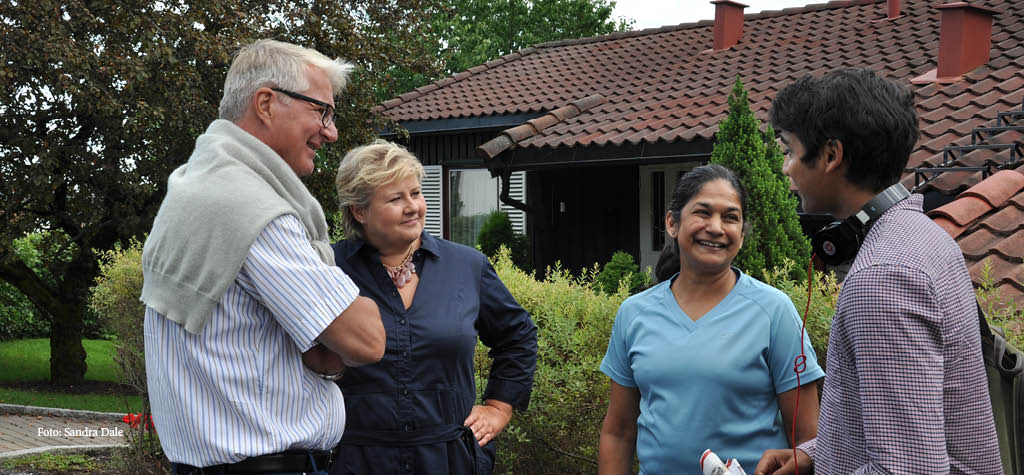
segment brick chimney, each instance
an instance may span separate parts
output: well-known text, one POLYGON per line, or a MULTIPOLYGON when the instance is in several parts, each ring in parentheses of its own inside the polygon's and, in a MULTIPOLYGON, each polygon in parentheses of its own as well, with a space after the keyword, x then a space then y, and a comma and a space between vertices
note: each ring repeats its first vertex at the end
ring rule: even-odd
POLYGON ((928 72, 912 80, 912 83, 919 84, 934 82, 943 83, 955 82, 965 74, 989 61, 990 56, 993 16, 1001 12, 993 9, 963 2, 955 2, 936 6, 941 11, 940 36, 937 69, 928 72))
POLYGON ((733 46, 738 42, 742 35, 743 15, 743 11, 748 5, 743 4, 730 0, 715 0, 710 2, 715 5, 715 15, 713 32, 714 42, 713 50, 716 51, 727 49, 733 46))
POLYGON ((992 9, 962 2, 957 2, 938 6, 941 12, 940 41, 937 74, 938 79, 958 77, 989 61, 991 45, 992 17, 998 12, 992 9))
POLYGON ((901 0, 887 0, 887 18, 890 20, 895 19, 901 16, 901 0))

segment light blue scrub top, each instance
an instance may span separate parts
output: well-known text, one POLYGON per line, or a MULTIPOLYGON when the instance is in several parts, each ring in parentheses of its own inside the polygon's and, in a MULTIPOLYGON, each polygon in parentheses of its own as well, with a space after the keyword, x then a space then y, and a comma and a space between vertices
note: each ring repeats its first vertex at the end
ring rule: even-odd
MULTIPOLYGON (((675 277, 629 298, 620 306, 613 327, 608 348, 600 369, 619 385, 638 388, 641 396, 638 424, 637 452, 641 474, 700 473, 699 460, 705 449, 711 449, 723 459, 736 458, 748 473, 752 472, 765 449, 789 448, 782 422, 776 395, 797 387, 797 378, 793 370, 795 357, 800 354, 801 321, 790 299, 782 292, 734 269, 739 277, 733 289, 720 303, 695 322, 680 309, 669 287, 675 277)), ((805 335, 806 368, 800 376, 800 384, 807 384, 824 376, 809 340, 805 335)))

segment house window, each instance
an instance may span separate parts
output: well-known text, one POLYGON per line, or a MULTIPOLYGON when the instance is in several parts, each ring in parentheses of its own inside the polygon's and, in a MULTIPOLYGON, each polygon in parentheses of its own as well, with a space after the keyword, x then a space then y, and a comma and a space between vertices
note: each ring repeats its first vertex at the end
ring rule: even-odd
MULTIPOLYGON (((475 247, 478 234, 489 214, 498 209, 508 213, 515 233, 525 233, 525 213, 500 202, 501 184, 499 178, 492 178, 488 170, 480 169, 451 169, 448 174, 449 205, 447 221, 450 241, 475 247)), ((510 198, 525 203, 525 172, 513 172, 510 179, 510 198)))
POLYGON ((498 179, 490 177, 489 170, 471 169, 449 170, 449 188, 450 192, 449 209, 449 237, 452 241, 471 246, 475 246, 477 236, 488 215, 493 211, 498 209, 499 184, 498 179))

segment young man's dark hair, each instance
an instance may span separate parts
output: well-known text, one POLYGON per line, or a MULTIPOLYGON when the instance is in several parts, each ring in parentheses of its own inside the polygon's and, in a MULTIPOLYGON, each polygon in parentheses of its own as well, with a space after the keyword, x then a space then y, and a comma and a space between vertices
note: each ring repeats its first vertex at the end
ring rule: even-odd
POLYGON ((830 139, 840 140, 844 147, 844 154, 849 160, 846 178, 851 182, 877 192, 899 181, 919 135, 917 116, 913 104, 913 95, 907 88, 882 78, 869 69, 845 69, 820 77, 804 76, 778 93, 772 105, 770 120, 775 128, 790 131, 804 144, 807 153, 799 159, 807 163, 815 159, 823 145, 830 139))

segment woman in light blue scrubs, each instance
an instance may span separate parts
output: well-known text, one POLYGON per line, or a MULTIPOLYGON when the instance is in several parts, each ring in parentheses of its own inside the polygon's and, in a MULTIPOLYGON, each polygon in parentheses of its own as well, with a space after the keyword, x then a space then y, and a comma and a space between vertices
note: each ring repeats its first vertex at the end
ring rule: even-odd
POLYGON ((734 173, 720 165, 706 165, 692 170, 678 180, 666 218, 666 227, 679 263, 679 272, 644 292, 631 296, 619 308, 601 370, 611 378, 610 402, 601 431, 599 454, 599 474, 631 473, 635 449, 642 474, 700 473, 699 459, 706 448, 725 458, 736 458, 746 470, 753 470, 764 450, 791 444, 794 412, 796 412, 796 444, 816 436, 818 401, 815 381, 824 376, 807 336, 801 336, 801 320, 787 295, 730 266, 742 245, 745 232, 746 192, 734 173), (807 357, 798 388, 793 359, 801 353, 801 343, 807 357), (799 411, 794 410, 799 392, 799 411))

